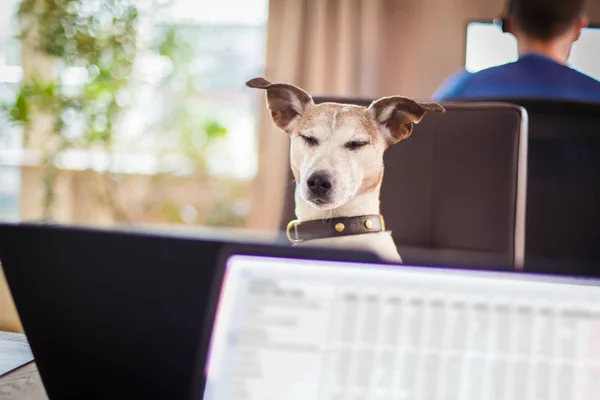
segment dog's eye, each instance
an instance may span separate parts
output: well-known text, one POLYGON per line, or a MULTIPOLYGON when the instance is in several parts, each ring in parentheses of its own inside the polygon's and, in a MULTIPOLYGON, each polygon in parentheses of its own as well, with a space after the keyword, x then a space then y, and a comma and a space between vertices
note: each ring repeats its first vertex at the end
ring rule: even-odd
POLYGON ((299 135, 306 143, 308 145, 312 147, 313 146, 317 146, 319 143, 317 139, 311 136, 299 135))
POLYGON ((350 141, 345 144, 345 148, 349 149, 350 150, 356 150, 365 146, 369 144, 369 142, 367 141, 350 141))

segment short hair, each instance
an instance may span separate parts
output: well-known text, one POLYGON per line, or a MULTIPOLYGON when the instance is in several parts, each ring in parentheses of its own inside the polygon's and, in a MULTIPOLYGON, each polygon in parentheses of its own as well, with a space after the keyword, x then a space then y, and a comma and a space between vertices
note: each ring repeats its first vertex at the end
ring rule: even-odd
POLYGON ((508 10, 509 14, 515 21, 523 32, 532 37, 543 40, 550 40, 565 33, 584 13, 586 4, 586 0, 509 0, 508 10))

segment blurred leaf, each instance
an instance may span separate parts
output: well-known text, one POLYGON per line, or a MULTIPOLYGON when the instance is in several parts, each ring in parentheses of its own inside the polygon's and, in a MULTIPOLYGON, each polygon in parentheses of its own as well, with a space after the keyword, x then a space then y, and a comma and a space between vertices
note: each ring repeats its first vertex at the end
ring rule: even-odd
POLYGON ((91 143, 105 143, 109 141, 110 139, 110 132, 108 131, 91 131, 88 136, 88 141, 91 143))
POLYGON ((209 121, 204 125, 204 129, 207 135, 207 138, 210 140, 220 137, 224 137, 226 136, 228 132, 226 128, 217 121, 209 121))
POLYGON ((27 100, 27 96, 25 90, 20 90, 15 101, 14 106, 11 110, 10 116, 11 120, 16 122, 27 123, 30 121, 30 106, 27 100))
POLYGON ((27 14, 33 11, 34 9, 35 4, 37 0, 22 0, 17 11, 18 14, 27 14))
POLYGON ((161 37, 158 41, 157 49, 157 53, 163 56, 170 57, 168 58, 174 59, 174 53, 177 46, 177 42, 176 33, 174 29, 170 27, 166 27, 163 31, 161 37))
POLYGON ((162 205, 161 210, 162 214, 164 214, 169 222, 174 223, 183 223, 181 216, 180 210, 180 206, 175 203, 171 201, 167 201, 162 205))

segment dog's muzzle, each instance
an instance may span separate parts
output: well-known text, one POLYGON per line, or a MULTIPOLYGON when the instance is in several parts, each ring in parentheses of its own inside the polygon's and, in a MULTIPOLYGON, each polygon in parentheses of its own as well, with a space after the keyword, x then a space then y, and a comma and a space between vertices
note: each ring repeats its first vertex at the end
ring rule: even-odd
POLYGON ((311 173, 306 179, 305 184, 307 189, 307 200, 316 205, 324 205, 330 203, 333 190, 333 177, 326 171, 316 171, 311 173))

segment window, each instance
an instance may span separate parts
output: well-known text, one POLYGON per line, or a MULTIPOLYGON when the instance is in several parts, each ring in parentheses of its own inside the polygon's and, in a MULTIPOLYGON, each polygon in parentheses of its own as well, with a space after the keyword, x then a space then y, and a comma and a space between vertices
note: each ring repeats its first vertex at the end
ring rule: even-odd
MULTIPOLYGON (((55 163, 60 169, 110 171, 117 173, 147 175, 165 173, 177 176, 192 174, 195 164, 190 161, 201 152, 203 167, 209 175, 218 179, 248 181, 256 175, 258 162, 257 147, 258 110, 262 103, 256 94, 245 88, 244 81, 264 73, 268 0, 173 0, 169 1, 134 1, 139 10, 138 51, 135 60, 133 77, 117 99, 127 107, 114 130, 115 138, 110 155, 101 150, 75 145, 62 152, 55 163), (166 40, 172 40, 170 51, 177 51, 175 58, 162 55, 157 49, 166 40), (227 135, 211 141, 211 132, 217 134, 227 131, 227 135), (156 4, 160 5, 160 11, 155 11, 156 4)), ((18 219, 22 164, 37 163, 35 149, 23 149, 22 129, 0 120, 0 219, 18 219)), ((23 74, 19 44, 15 38, 17 23, 14 12, 3 12, 0 16, 0 102, 12 102, 23 74)), ((69 92, 77 93, 93 71, 82 67, 64 66, 57 62, 57 72, 69 92)), ((81 115, 74 110, 64 114, 65 135, 76 139, 82 132, 81 115)), ((0 0, 0 10, 15 10, 19 0, 0 0)))
MULTIPOLYGON (((19 198, 21 177, 20 168, 11 159, 14 151, 20 149, 22 145, 20 128, 9 125, 7 120, 0 115, 0 220, 17 220, 19 215, 19 198)), ((0 15, 0 104, 13 101, 17 86, 21 77, 20 58, 20 51, 17 40, 15 40, 16 26, 12 13, 4 10, 13 10, 16 4, 16 0, 0 0, 0 7, 3 11, 0 15)))
POLYGON ((213 121, 224 126, 228 132, 227 139, 214 145, 207 160, 207 168, 212 175, 245 179, 253 178, 257 170, 257 137, 256 133, 258 108, 257 96, 245 89, 244 82, 250 78, 262 74, 264 70, 266 35, 266 24, 268 4, 266 0, 229 0, 219 2, 190 0, 176 0, 153 22, 147 40, 154 40, 164 34, 171 34, 181 50, 178 68, 187 70, 177 76, 172 70, 173 66, 156 54, 140 53, 137 69, 144 80, 132 93, 134 106, 127 116, 120 143, 123 148, 132 151, 143 149, 151 152, 158 149, 162 152, 175 150, 178 144, 174 137, 189 133, 191 146, 202 143, 207 139, 202 131, 194 132, 194 127, 199 127, 207 121, 213 121), (166 84, 160 84, 161 76, 171 72, 175 77, 166 84))

